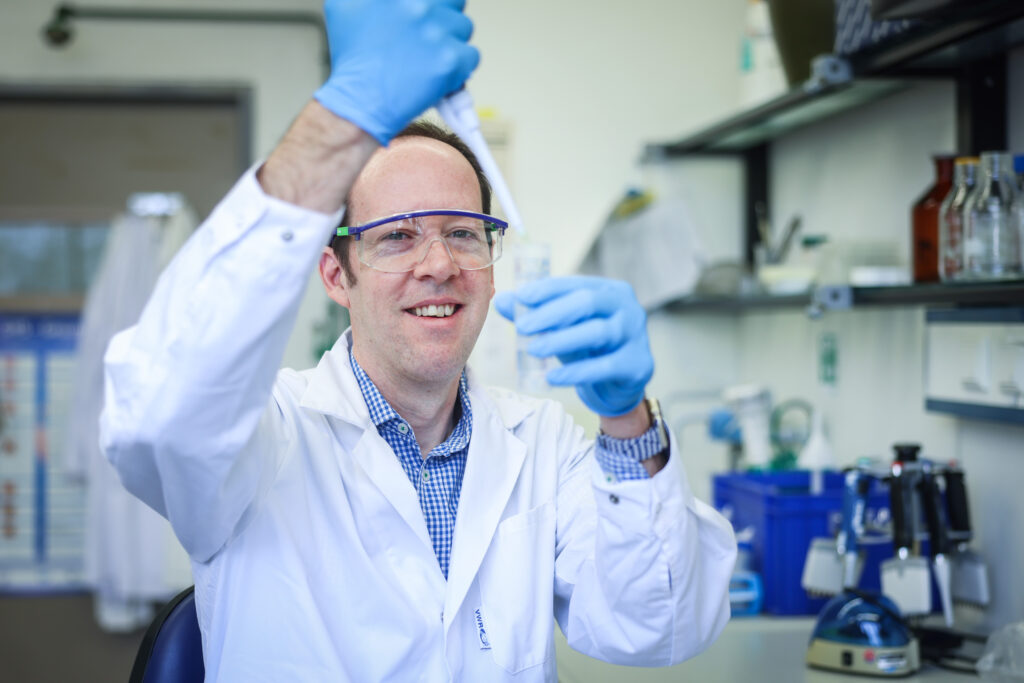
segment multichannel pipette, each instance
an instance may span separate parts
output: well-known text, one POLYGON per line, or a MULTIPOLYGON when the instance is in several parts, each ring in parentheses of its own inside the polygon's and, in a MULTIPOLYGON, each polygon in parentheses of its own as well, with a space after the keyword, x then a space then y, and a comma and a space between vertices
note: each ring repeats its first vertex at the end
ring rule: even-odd
POLYGON ((437 110, 451 130, 457 134, 473 152, 480 164, 496 195, 509 223, 520 235, 525 234, 521 218, 502 175, 480 130, 480 123, 475 111, 472 97, 465 87, 443 98, 437 105, 437 110))

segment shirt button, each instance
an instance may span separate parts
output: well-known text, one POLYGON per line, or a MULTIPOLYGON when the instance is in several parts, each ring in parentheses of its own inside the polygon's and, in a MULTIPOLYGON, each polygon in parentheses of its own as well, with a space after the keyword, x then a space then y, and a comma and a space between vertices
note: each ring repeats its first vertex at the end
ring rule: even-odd
POLYGON ((398 429, 402 434, 406 434, 409 430, 408 424, 403 423, 398 424, 398 429))
POLYGON ((429 472, 425 470, 422 473, 422 477, 424 481, 429 480, 430 476, 429 472))
POLYGON ((612 504, 618 504, 619 502, 619 498, 618 496, 614 494, 610 494, 609 499, 612 504))

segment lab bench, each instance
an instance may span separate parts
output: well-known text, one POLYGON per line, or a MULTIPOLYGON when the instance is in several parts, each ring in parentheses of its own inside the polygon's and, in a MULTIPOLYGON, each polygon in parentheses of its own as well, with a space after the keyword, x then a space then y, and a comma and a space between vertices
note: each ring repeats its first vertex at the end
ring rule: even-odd
POLYGON ((556 627, 556 651, 560 683, 663 683, 676 682, 709 683, 857 683, 873 680, 894 680, 925 683, 967 683, 980 680, 977 676, 946 670, 926 662, 917 674, 904 678, 890 679, 844 674, 808 668, 805 663, 807 644, 815 623, 815 617, 745 617, 732 619, 716 642, 705 652, 677 666, 660 668, 644 668, 609 665, 572 650, 556 627))

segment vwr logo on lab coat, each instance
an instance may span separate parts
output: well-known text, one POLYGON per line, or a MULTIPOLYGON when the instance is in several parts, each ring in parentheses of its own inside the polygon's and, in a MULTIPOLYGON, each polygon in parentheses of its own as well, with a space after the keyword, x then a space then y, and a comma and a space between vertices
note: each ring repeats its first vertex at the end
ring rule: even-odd
POLYGON ((482 620, 481 609, 477 608, 474 613, 477 627, 478 629, 478 635, 480 642, 480 649, 485 650, 491 649, 491 647, 482 620))

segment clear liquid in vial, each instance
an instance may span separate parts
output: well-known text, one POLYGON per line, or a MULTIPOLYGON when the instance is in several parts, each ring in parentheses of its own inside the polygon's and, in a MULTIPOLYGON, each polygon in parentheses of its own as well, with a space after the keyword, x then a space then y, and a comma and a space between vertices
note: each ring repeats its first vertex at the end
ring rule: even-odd
MULTIPOLYGON (((536 335, 517 335, 516 348, 516 358, 519 389, 526 393, 543 393, 549 389, 545 375, 554 365, 554 358, 539 358, 529 354, 527 348, 536 335)), ((548 277, 550 273, 550 245, 546 243, 525 243, 518 246, 515 252, 515 283, 517 288, 526 283, 548 277)), ((515 313, 517 317, 528 309, 524 306, 516 304, 515 313)))

